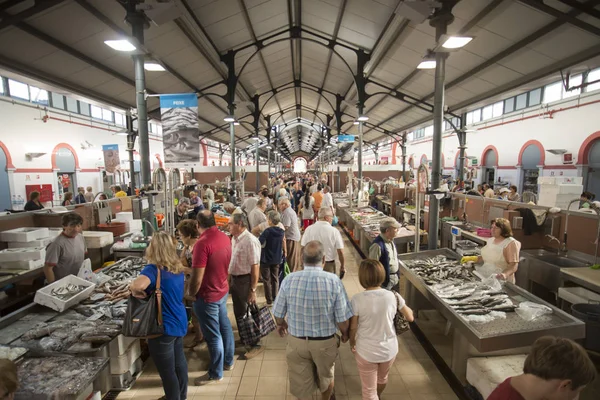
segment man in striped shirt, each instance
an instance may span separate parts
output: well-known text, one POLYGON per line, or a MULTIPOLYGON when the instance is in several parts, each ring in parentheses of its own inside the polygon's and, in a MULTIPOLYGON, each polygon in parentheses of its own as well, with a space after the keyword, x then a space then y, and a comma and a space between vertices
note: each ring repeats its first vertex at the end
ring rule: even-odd
POLYGON ((299 399, 310 399, 316 388, 321 392, 323 400, 330 400, 334 388, 334 363, 338 353, 338 343, 335 334, 339 328, 344 344, 348 339, 349 319, 353 316, 351 305, 342 282, 336 275, 323 271, 324 251, 322 244, 317 241, 309 241, 303 249, 304 270, 290 274, 283 282, 274 304, 273 313, 276 318, 279 335, 284 336, 290 332, 286 351, 291 393, 299 399), (316 377, 313 371, 317 372, 316 377))

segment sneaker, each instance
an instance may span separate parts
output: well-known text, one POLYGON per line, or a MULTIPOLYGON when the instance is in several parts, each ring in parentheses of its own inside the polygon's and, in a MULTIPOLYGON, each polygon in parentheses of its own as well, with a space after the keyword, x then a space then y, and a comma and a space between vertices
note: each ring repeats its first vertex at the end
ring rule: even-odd
POLYGON ((224 365, 224 368, 223 366, 224 371, 232 371, 234 369, 235 363, 235 362, 230 365, 224 365))
POLYGON ((249 360, 259 355, 263 352, 264 352, 264 347, 260 346, 253 346, 250 350, 245 353, 244 356, 246 360, 249 360))
POLYGON ((217 383, 223 380, 223 378, 218 378, 210 377, 207 372, 207 374, 195 379, 194 381, 194 385, 197 386, 203 386, 215 383, 217 383))

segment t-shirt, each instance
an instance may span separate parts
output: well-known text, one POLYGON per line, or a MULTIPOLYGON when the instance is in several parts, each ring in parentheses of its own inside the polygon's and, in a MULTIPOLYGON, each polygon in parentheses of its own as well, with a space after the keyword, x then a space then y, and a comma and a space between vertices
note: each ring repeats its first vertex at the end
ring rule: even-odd
POLYGON ((127 197, 127 193, 121 190, 122 191, 120 191, 116 193, 115 192, 115 197, 127 197))
POLYGON ((244 202, 241 207, 243 211, 244 211, 249 215, 255 208, 259 199, 260 198, 254 197, 248 197, 244 202))
POLYGON ((316 212, 318 213, 318 212, 321 207, 322 202, 323 198, 323 194, 321 191, 317 191, 312 195, 315 201, 314 202, 314 207, 316 212))
POLYGON ((309 196, 309 204, 305 206, 305 197, 303 197, 300 201, 300 205, 302 208, 301 215, 303 220, 304 219, 311 220, 315 219, 315 215, 313 207, 314 207, 314 198, 311 196, 309 196))
POLYGON ((282 262, 284 230, 277 226, 272 226, 263 231, 259 238, 262 248, 260 260, 261 264, 279 264, 282 262))
MULTIPOLYGON (((187 333, 187 326, 188 324, 186 310, 183 302, 184 294, 184 273, 174 274, 163 269, 161 272, 161 284, 162 298, 161 303, 164 328, 164 334, 177 337, 184 337, 187 333)), ((149 278, 151 282, 146 289, 146 293, 150 294, 155 291, 156 287, 157 273, 158 270, 155 264, 149 264, 144 267, 140 274, 149 278)))
POLYGON ((511 378, 508 378, 498 386, 490 395, 487 400, 525 400, 522 395, 513 388, 511 384, 511 378))
POLYGON ((299 189, 294 192, 293 198, 295 201, 295 209, 297 210, 301 200, 300 199, 304 196, 304 192, 303 191, 299 189))
POLYGON ((301 246, 306 246, 311 241, 318 241, 323 245, 325 261, 335 261, 337 252, 337 250, 344 248, 344 244, 339 230, 335 228, 327 221, 318 221, 306 229, 301 241, 301 246))
POLYGON ((43 205, 39 204, 39 205, 33 201, 30 200, 25 204, 24 209, 26 211, 31 211, 40 210, 44 208, 43 205))
POLYGON ((53 242, 48 245, 46 252, 45 264, 52 266, 56 281, 72 274, 77 275, 83 263, 87 251, 84 237, 80 234, 72 238, 67 236, 63 232, 55 238, 53 242))
POLYGON ((281 214, 281 220, 282 224, 286 227, 285 232, 286 240, 299 241, 301 237, 300 232, 298 226, 298 219, 296 214, 291 207, 287 207, 281 214))
MULTIPOLYGON (((355 295, 351 301, 354 315, 359 317, 358 324, 358 330, 356 336, 356 350, 360 357, 372 363, 380 363, 389 361, 397 355, 398 351, 398 345, 397 338, 394 326, 394 319, 397 309, 397 301, 393 292, 383 289, 377 289, 362 292, 355 295)), ((400 307, 403 308, 406 302, 401 298, 400 307)))
POLYGON ((267 218, 264 212, 260 208, 256 207, 248 214, 248 220, 250 227, 250 229, 253 229, 258 226, 262 223, 267 221, 267 218))
POLYGON ((326 208, 333 208, 333 201, 331 193, 326 193, 324 194, 323 195, 323 199, 321 205, 321 207, 326 208))
POLYGON ((229 288, 227 280, 230 261, 232 252, 230 239, 215 226, 205 231, 200 237, 194 246, 192 262, 192 268, 206 268, 200 289, 197 294, 197 298, 201 298, 206 302, 216 302, 228 294, 229 288))

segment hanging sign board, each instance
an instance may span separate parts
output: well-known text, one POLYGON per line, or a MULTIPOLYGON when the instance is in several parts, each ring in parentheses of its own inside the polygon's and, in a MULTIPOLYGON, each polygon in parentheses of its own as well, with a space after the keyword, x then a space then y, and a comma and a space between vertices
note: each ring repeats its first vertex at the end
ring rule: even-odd
POLYGON ((187 93, 183 94, 160 95, 161 119, 163 131, 164 161, 165 166, 172 167, 200 166, 200 134, 198 124, 198 101, 196 93, 187 93))
POLYGON ((337 138, 338 143, 354 143, 355 141, 355 136, 353 135, 338 135, 337 138))
POLYGON ((477 166, 478 164, 478 159, 476 158, 472 158, 471 161, 471 166, 477 166))
POLYGON ((119 169, 120 165, 119 150, 118 144, 111 144, 107 145, 103 145, 102 147, 104 158, 104 165, 106 173, 114 174, 117 169, 119 169))

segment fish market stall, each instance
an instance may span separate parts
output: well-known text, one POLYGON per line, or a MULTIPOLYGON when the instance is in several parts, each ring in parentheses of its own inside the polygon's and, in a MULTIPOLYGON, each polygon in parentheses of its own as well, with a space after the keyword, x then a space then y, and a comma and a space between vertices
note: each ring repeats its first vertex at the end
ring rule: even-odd
POLYGON ((350 203, 349 198, 345 193, 334 193, 332 196, 336 213, 341 224, 346 224, 347 220, 347 216, 346 209, 350 207, 350 203))
POLYGON ((585 325, 576 318, 545 302, 519 287, 510 283, 500 283, 494 279, 483 280, 471 269, 460 265, 458 254, 448 249, 441 249, 401 255, 399 261, 400 270, 405 278, 403 294, 409 306, 417 312, 416 324, 460 381, 465 385, 467 359, 472 356, 504 355, 526 353, 529 346, 538 338, 545 335, 552 335, 579 340, 585 336, 585 325))
MULTIPOLYGON (((24 355, 19 362, 19 371, 44 370, 56 360, 62 358, 65 362, 90 364, 85 368, 86 378, 74 372, 72 384, 60 384, 68 392, 60 392, 57 398, 82 398, 86 390, 92 387, 104 394, 111 389, 126 389, 132 385, 143 368, 140 339, 122 336, 121 332, 127 305, 129 283, 138 276, 145 263, 144 259, 131 257, 119 261, 93 274, 93 283, 70 275, 38 291, 35 301, 39 304, 31 304, 5 317, 0 320, 0 348, 11 354, 19 354, 18 349, 25 349, 24 355), (35 357, 41 361, 37 364, 28 357, 35 357)), ((40 398, 37 393, 50 393, 32 381, 20 387, 25 396, 40 398)), ((37 376, 45 382, 46 376, 37 376)))

